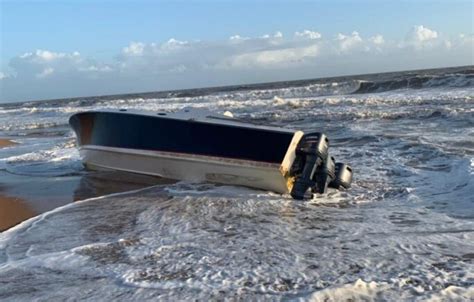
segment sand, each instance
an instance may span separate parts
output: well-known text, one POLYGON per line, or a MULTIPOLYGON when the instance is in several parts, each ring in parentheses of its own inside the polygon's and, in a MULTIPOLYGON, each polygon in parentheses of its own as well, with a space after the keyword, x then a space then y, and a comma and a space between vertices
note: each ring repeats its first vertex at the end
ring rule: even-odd
MULTIPOLYGON (((25 220, 35 215, 35 213, 19 198, 0 195, 0 232, 25 220)), ((12 146, 17 144, 7 139, 0 138, 0 148, 12 146)))
MULTIPOLYGON (((36 215, 49 211, 57 207, 76 201, 109 194, 139 189, 158 184, 172 183, 176 182, 158 178, 128 173, 112 171, 98 172, 90 172, 86 174, 80 174, 61 177, 52 176, 50 177, 36 177, 25 175, 18 175, 2 169, 0 172, 0 232, 12 227, 21 222, 36 215)), ((11 147, 18 144, 7 138, 0 138, 0 148, 11 147)))
POLYGON ((1 232, 31 217, 51 210, 57 207, 76 201, 116 193, 144 188, 158 184, 174 183, 175 181, 153 177, 122 172, 112 171, 90 171, 89 173, 70 176, 58 177, 35 177, 24 175, 18 175, 12 174, 6 171, 0 171, 0 232, 1 232))
POLYGON ((36 214, 28 205, 25 201, 17 197, 13 197, 2 195, 0 195, 0 232, 5 230, 23 221, 36 215, 36 214))
POLYGON ((16 145, 16 143, 10 140, 6 139, 4 139, 0 138, 0 148, 8 147, 11 146, 16 145))

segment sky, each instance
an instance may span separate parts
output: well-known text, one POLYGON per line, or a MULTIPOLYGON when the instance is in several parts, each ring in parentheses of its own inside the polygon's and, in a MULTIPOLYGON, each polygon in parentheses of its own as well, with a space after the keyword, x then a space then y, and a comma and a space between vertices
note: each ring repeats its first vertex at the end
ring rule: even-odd
POLYGON ((237 1, 221 0, 209 1, 82 0, 42 1, 0 0, 0 102, 8 102, 154 91, 313 78, 379 72, 466 65, 474 65, 474 14, 473 1, 448 0, 440 1, 419 0, 415 1, 362 0, 358 1, 237 1))

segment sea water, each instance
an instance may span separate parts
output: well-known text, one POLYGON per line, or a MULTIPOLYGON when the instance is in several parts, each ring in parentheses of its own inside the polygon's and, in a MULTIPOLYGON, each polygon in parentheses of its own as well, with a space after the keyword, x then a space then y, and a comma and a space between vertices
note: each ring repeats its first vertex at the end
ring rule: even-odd
POLYGON ((75 112, 107 108, 129 108, 153 111, 175 111, 185 107, 207 108, 217 113, 230 111, 238 118, 284 127, 325 132, 330 139, 331 153, 340 161, 350 163, 354 171, 354 182, 351 189, 343 191, 332 190, 303 203, 271 192, 205 183, 159 183, 144 189, 92 198, 68 204, 30 219, 0 234, 0 300, 65 300, 78 298, 96 300, 160 298, 164 300, 259 299, 298 299, 318 301, 365 300, 406 300, 437 301, 474 299, 474 68, 465 68, 360 76, 247 86, 122 96, 85 98, 0 105, 0 136, 12 138, 18 145, 0 150, 0 171, 9 177, 38 177, 44 179, 59 179, 73 176, 86 179, 90 172, 84 170, 75 146, 75 138, 67 123, 68 117, 75 112))

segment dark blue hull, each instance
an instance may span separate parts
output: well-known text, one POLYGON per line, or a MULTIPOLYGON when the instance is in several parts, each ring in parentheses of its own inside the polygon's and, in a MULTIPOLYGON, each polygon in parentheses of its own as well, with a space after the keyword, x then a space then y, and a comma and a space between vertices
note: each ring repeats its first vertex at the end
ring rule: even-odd
POLYGON ((70 119, 69 123, 76 133, 79 146, 90 145, 152 151, 170 152, 237 159, 280 164, 284 158, 295 131, 276 128, 254 126, 249 124, 223 120, 210 121, 179 118, 174 118, 170 115, 157 115, 123 112, 99 111, 74 114, 70 119))

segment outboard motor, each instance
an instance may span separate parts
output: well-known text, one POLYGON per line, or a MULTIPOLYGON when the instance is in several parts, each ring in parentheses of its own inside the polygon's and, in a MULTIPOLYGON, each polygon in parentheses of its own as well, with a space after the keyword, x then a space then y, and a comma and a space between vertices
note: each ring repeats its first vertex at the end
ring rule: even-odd
POLYGON ((317 172, 314 176, 315 185, 311 188, 313 193, 317 193, 322 194, 326 193, 329 184, 334 181, 336 177, 335 166, 336 165, 334 157, 328 156, 327 160, 323 162, 322 166, 317 172))
POLYGON ((351 167, 348 165, 344 163, 336 163, 335 168, 335 178, 329 185, 330 187, 338 189, 342 187, 346 189, 350 187, 351 185, 353 172, 351 167))
POLYGON ((311 194, 307 194, 308 189, 315 187, 320 191, 320 188, 327 188, 326 178, 318 176, 323 174, 325 169, 326 163, 328 159, 328 154, 329 142, 327 136, 321 133, 309 133, 302 138, 296 149, 296 159, 290 172, 295 176, 295 181, 292 189, 290 193, 293 198, 300 200, 307 198, 312 198, 311 194))

